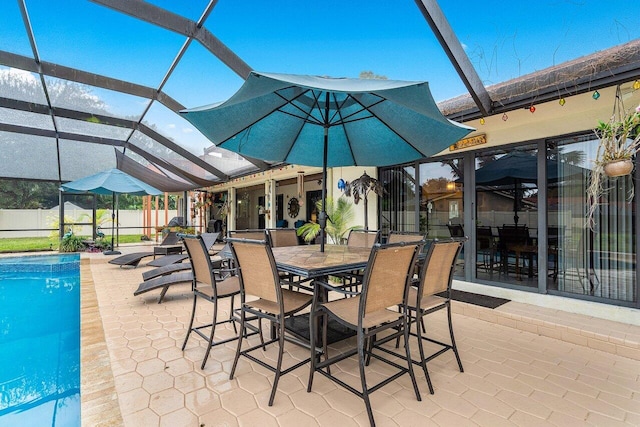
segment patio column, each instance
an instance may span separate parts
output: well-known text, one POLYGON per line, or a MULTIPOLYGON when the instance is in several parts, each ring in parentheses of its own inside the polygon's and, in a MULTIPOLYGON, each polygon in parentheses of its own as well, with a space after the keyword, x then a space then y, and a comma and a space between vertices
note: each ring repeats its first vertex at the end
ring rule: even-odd
POLYGON ((229 212, 227 216, 227 231, 236 229, 236 187, 231 187, 228 191, 228 200, 229 212))
POLYGON ((265 228, 275 228, 276 224, 275 212, 276 201, 276 197, 275 195, 276 191, 275 180, 269 178, 265 183, 265 228))

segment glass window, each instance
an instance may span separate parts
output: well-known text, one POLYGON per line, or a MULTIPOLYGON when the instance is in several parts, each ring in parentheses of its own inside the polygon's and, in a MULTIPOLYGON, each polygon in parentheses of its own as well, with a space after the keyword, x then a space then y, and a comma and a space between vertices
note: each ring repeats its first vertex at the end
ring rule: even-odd
POLYGON ((463 166, 462 159, 455 159, 442 162, 421 164, 419 169, 420 189, 420 201, 419 205, 420 217, 420 230, 429 238, 463 237, 465 235, 463 225, 464 221, 463 196, 463 166))
POLYGON ((380 212, 380 227, 382 235, 385 239, 388 236, 391 230, 398 231, 417 231, 421 229, 416 222, 416 168, 412 165, 410 166, 403 166, 381 169, 379 174, 379 178, 385 190, 385 194, 381 197, 380 212))
POLYGON ((634 216, 636 201, 632 188, 633 176, 609 178, 605 184, 608 189, 602 197, 595 218, 595 226, 593 230, 586 226, 586 191, 597 148, 598 141, 590 134, 582 138, 556 141, 547 151, 548 205, 548 289, 566 293, 587 295, 605 299, 630 302, 637 302, 636 261, 636 220, 634 216))
POLYGON ((537 287, 537 241, 538 197, 537 150, 533 147, 528 146, 507 150, 499 150, 483 153, 476 157, 476 278, 501 282, 520 286, 537 287))

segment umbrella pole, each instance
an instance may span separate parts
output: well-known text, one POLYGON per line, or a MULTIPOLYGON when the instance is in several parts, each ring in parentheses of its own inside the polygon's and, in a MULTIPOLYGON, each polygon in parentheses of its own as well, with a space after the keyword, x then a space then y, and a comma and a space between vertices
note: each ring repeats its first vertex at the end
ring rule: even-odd
POLYGON ((112 224, 111 245, 111 250, 104 251, 103 254, 106 255, 114 255, 121 254, 121 252, 119 251, 114 250, 114 244, 115 222, 115 192, 112 192, 112 224))
MULTIPOLYGON (((319 214, 318 218, 318 222, 320 225, 320 240, 321 238, 320 247, 320 251, 324 253, 325 237, 325 231, 327 220, 326 206, 327 188, 327 170, 328 148, 328 126, 324 126, 324 138, 323 161, 322 189, 322 208, 319 214)), ((327 104, 328 106, 328 99, 327 104)))
POLYGON ((324 253, 325 239, 325 231, 327 220, 326 206, 327 188, 327 176, 328 154, 328 142, 329 120, 330 95, 328 91, 325 94, 325 109, 324 118, 325 122, 324 126, 323 155, 323 164, 322 187, 322 208, 317 220, 320 226, 320 235, 321 241, 320 251, 324 253))
POLYGON ((516 178, 515 182, 515 186, 514 207, 514 221, 516 228, 518 225, 519 218, 518 213, 518 200, 519 186, 519 182, 516 178))

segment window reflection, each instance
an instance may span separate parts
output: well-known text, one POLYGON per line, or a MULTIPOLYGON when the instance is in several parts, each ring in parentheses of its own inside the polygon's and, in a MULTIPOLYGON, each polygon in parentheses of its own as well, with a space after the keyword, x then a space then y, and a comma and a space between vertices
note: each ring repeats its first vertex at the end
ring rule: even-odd
POLYGON ((476 274, 477 278, 522 286, 537 287, 537 243, 538 197, 537 150, 533 147, 523 147, 516 150, 490 152, 476 157, 476 274))
POLYGON ((602 198, 596 216, 595 230, 591 230, 585 226, 586 206, 586 190, 597 148, 597 141, 589 136, 577 141, 573 140, 559 141, 548 150, 549 201, 548 206, 548 245, 549 249, 548 272, 548 289, 566 293, 579 294, 622 301, 637 302, 636 269, 636 224, 633 213, 636 202, 635 196, 630 200, 633 176, 608 179, 606 185, 607 190, 602 198))

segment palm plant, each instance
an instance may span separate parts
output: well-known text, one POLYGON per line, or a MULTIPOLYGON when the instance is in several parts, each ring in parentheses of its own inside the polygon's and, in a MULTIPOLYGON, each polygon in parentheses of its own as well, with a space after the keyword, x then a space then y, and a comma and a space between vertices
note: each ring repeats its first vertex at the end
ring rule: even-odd
MULTIPOLYGON (((348 200, 342 197, 338 198, 336 202, 329 196, 326 203, 326 209, 329 219, 326 226, 325 233, 333 244, 342 244, 347 234, 351 229, 358 228, 357 226, 347 227, 354 217, 353 204, 348 200)), ((297 229, 298 236, 302 236, 306 242, 310 242, 314 240, 320 232, 320 225, 316 222, 307 222, 297 229)), ((316 205, 318 212, 321 208, 322 200, 317 200, 316 205)))

